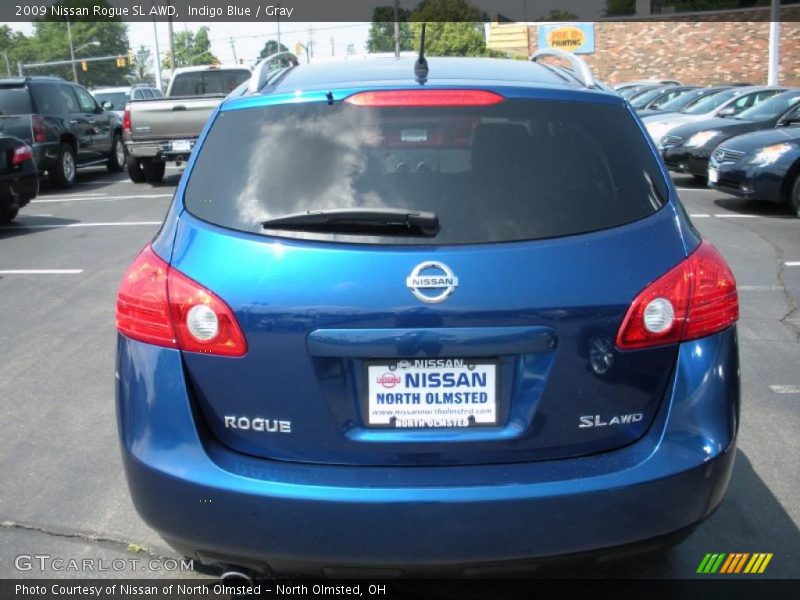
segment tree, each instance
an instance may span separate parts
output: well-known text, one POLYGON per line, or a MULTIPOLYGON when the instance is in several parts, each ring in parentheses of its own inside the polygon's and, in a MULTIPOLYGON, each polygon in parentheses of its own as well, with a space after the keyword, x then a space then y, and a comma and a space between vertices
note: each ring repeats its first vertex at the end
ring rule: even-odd
MULTIPOLYGON (((368 53, 389 52, 394 52, 395 48, 394 25, 394 6, 382 6, 374 8, 367 44, 368 53)), ((411 50, 413 46, 413 34, 408 21, 411 12, 399 7, 398 12, 400 51, 411 50)))
POLYGON ((426 40, 425 49, 426 55, 435 56, 504 56, 504 54, 487 49, 483 23, 486 19, 486 15, 465 0, 422 0, 411 13, 410 19, 413 23, 414 38, 413 49, 418 47, 422 23, 426 22, 426 40))
MULTIPOLYGON (((176 33, 174 37, 175 57, 175 68, 199 65, 207 65, 220 61, 210 52, 210 41, 208 35, 209 29, 205 26, 201 26, 196 32, 186 31, 176 33)), ((162 68, 170 68, 171 64, 169 52, 162 63, 162 68)))
POLYGON ((606 16, 626 16, 635 14, 635 0, 607 0, 605 12, 606 16))
POLYGON ((275 39, 269 39, 264 45, 259 55, 259 59, 265 58, 275 53, 288 51, 288 47, 281 43, 279 44, 275 39))
MULTIPOLYGON (((129 44, 127 34, 127 25, 117 18, 100 21, 70 21, 73 45, 76 60, 98 56, 114 56, 127 57, 129 44)), ((18 59, 25 63, 58 61, 70 59, 66 18, 49 15, 46 19, 34 22, 34 35, 24 40, 18 40, 19 46, 16 50, 18 59)), ((132 68, 126 62, 125 67, 118 67, 113 59, 107 61, 87 63, 87 70, 83 71, 82 66, 77 63, 77 74, 80 83, 88 87, 115 85, 123 85, 127 83, 132 68)), ((26 74, 55 75, 71 81, 73 76, 72 65, 53 66, 26 69, 26 74)), ((73 7, 109 6, 105 0, 66 0, 60 5, 73 7)))
POLYGON ((540 21, 559 22, 560 21, 574 21, 579 19, 578 15, 566 10, 556 9, 552 9, 547 16, 543 16, 538 19, 540 21))
POLYGON ((12 30, 8 25, 1 25, 0 30, 0 71, 5 76, 12 76, 17 74, 17 60, 25 60, 26 50, 30 39, 20 32, 12 30))
POLYGON ((143 45, 135 52, 135 57, 133 81, 135 83, 150 83, 154 80, 151 76, 151 72, 153 61, 151 55, 150 49, 143 45))

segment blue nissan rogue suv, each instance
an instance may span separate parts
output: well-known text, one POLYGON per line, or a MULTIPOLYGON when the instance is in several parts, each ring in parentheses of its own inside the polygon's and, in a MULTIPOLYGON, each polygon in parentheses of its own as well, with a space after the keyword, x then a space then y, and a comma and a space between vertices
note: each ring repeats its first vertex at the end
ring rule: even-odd
POLYGON ((716 508, 725 493, 733 464, 740 403, 736 283, 722 256, 693 229, 653 145, 626 100, 605 90, 577 58, 571 70, 542 61, 445 58, 402 58, 299 66, 292 54, 268 58, 211 116, 181 179, 163 228, 126 271, 117 297, 117 407, 123 458, 133 501, 142 518, 177 549, 203 562, 242 566, 253 571, 396 574, 428 569, 441 573, 486 573, 505 565, 616 548, 684 535, 716 508))

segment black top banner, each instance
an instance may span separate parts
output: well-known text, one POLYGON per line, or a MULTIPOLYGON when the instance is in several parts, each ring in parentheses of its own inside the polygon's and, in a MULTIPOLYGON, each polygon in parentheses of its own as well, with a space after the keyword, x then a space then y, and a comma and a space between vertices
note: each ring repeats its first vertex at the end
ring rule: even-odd
MULTIPOLYGON (((58 0, 3 0, 0 4, 0 21, 19 22, 43 20, 98 21, 114 20, 130 22, 141 21, 217 22, 293 22, 394 21, 395 0, 58 0)), ((482 21, 519 22, 547 21, 648 20, 739 21, 800 20, 800 4, 796 0, 779 2, 780 8, 771 10, 770 0, 673 0, 505 0, 396 0, 398 19, 433 22, 482 21)))

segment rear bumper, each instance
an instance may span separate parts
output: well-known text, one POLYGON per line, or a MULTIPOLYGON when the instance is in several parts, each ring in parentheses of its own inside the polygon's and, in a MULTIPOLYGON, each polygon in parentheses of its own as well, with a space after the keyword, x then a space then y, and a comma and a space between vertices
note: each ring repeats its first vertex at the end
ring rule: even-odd
POLYGON ((179 353, 120 338, 118 350, 118 415, 124 462, 134 504, 145 521, 176 546, 207 562, 228 562, 263 570, 321 572, 357 566, 398 570, 443 569, 462 571, 485 565, 588 552, 642 542, 690 527, 709 515, 720 502, 727 487, 733 463, 739 408, 738 356, 735 327, 681 347, 668 402, 664 402, 653 426, 641 440, 621 450, 581 458, 518 464, 447 467, 363 467, 302 464, 258 459, 233 452, 215 442, 195 415, 185 385, 179 353))
MULTIPOLYGON (((176 151, 172 149, 171 141, 152 141, 138 142, 128 141, 125 143, 128 154, 132 157, 139 159, 146 158, 155 159, 163 161, 187 161, 192 151, 176 151)), ((193 146, 197 139, 185 140, 189 141, 193 146)))
POLYGON ((31 199, 35 198, 38 193, 39 183, 35 167, 31 161, 28 165, 24 165, 22 170, 17 172, 12 173, 0 174, 0 208, 4 208, 18 209, 23 207, 28 204, 31 199))

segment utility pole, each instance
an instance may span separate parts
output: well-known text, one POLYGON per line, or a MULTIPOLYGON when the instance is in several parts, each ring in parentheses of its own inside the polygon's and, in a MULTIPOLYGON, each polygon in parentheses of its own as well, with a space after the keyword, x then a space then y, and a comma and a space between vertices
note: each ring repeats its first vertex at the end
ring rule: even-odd
POLYGON ((394 0, 394 27, 395 49, 395 58, 399 58, 400 54, 400 38, 399 19, 399 15, 398 0, 394 0))
POLYGON ((333 36, 330 36, 331 54, 332 57, 335 56, 335 40, 333 36))
POLYGON ((155 43, 155 72, 157 87, 163 91, 163 87, 161 73, 160 51, 158 39, 157 24, 155 16, 153 18, 154 37, 155 43))
POLYGON ((771 0, 771 10, 769 36, 768 75, 768 79, 767 84, 772 86, 778 85, 779 75, 780 49, 780 13, 779 0, 771 0))
MULTIPOLYGON (((170 58, 170 66, 172 71, 174 72, 176 67, 175 58, 174 36, 173 27, 173 23, 172 18, 170 15, 168 18, 168 34, 169 38, 170 58)), ((171 1, 168 5, 171 5, 171 1)))
POLYGON ((314 44, 313 36, 314 34, 313 27, 309 27, 308 33, 307 52, 309 59, 309 63, 311 58, 313 58, 314 44))
MULTIPOLYGON (((234 63, 238 65, 238 61, 235 47, 235 43, 232 36, 231 38, 230 36, 230 45, 233 53, 234 63)), ((278 46, 278 49, 280 49, 280 46, 278 46)))
POLYGON ((73 79, 73 83, 78 83, 77 68, 76 69, 74 50, 70 22, 68 17, 66 21, 68 37, 68 41, 70 53, 70 57, 72 65, 73 79))
POLYGON ((281 6, 279 1, 276 6, 277 10, 276 9, 277 29, 277 33, 278 51, 280 51, 281 45, 281 41, 280 18, 280 10, 281 6))
POLYGON ((5 61, 7 73, 7 77, 11 77, 10 63, 9 62, 8 55, 7 51, 4 51, 3 53, 5 61))

